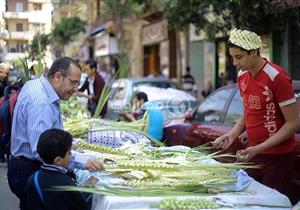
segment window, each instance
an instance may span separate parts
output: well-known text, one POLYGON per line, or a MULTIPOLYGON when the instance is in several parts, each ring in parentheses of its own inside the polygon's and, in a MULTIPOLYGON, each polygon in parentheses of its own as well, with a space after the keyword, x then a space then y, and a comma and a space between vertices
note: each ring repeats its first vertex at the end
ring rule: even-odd
POLYGON ((227 124, 231 125, 235 125, 238 120, 241 116, 243 112, 243 103, 241 98, 240 93, 241 92, 237 91, 234 96, 228 109, 225 119, 224 123, 227 124))
POLYGON ((223 118, 225 114, 225 110, 226 106, 230 99, 234 90, 234 88, 229 88, 225 89, 221 89, 221 90, 216 92, 211 95, 204 101, 200 105, 196 111, 194 116, 194 120, 197 121, 202 121, 215 123, 216 122, 222 122, 223 118))
POLYGON ((20 43, 16 45, 16 51, 19 52, 25 52, 25 44, 21 43, 20 43))
POLYGON ((23 3, 24 2, 16 2, 16 12, 24 12, 23 3))
POLYGON ((124 82, 115 82, 117 83, 113 83, 111 91, 110 99, 113 100, 121 100, 125 98, 126 94, 126 83, 124 82))
POLYGON ((33 3, 33 10, 39 11, 42 10, 42 4, 40 3, 33 3))
POLYGON ((23 24, 21 23, 17 23, 16 26, 16 31, 19 31, 17 32, 23 31, 23 24))
POLYGON ((45 24, 39 23, 33 23, 32 26, 33 31, 38 32, 45 32, 45 24))
POLYGON ((138 90, 139 88, 144 87, 150 87, 165 88, 165 89, 170 88, 178 89, 174 83, 172 83, 165 81, 161 82, 157 82, 153 81, 154 82, 140 82, 133 84, 133 92, 139 91, 138 90))
POLYGON ((9 52, 13 52, 12 53, 16 52, 16 48, 14 47, 10 47, 9 52))

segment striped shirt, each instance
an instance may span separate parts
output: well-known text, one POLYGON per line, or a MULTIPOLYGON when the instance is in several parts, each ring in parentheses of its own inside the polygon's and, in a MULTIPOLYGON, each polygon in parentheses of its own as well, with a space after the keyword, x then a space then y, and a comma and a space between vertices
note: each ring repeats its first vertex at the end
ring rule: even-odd
MULTIPOLYGON (((60 110, 60 99, 59 97, 45 76, 41 76, 40 78, 26 82, 21 91, 18 97, 14 111, 12 129, 11 152, 13 156, 24 156, 33 160, 41 160, 37 152, 37 144, 41 133, 48 129, 53 128, 63 129, 63 125, 60 110)), ((85 162, 88 157, 86 158, 77 157, 73 155, 71 159, 69 169, 73 169, 74 167, 81 168, 85 168, 85 162)))

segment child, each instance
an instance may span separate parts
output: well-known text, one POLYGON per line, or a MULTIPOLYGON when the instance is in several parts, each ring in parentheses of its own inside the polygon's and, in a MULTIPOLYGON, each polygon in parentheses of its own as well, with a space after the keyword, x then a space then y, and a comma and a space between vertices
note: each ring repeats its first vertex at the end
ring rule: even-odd
POLYGON ((41 210, 45 209, 52 210, 52 209, 59 210, 88 210, 89 208, 87 203, 80 192, 66 191, 52 191, 51 188, 58 186, 75 185, 72 179, 67 174, 67 167, 71 158, 72 136, 66 131, 58 129, 48 129, 40 135, 37 147, 37 151, 40 157, 43 159, 44 163, 41 167, 41 169, 29 177, 25 192, 26 190, 26 208, 29 210, 33 210, 37 209, 41 210))

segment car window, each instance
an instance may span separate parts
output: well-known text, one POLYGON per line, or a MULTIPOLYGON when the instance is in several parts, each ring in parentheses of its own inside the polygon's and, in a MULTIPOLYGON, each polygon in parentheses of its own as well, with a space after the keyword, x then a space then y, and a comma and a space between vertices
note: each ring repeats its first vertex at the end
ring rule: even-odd
POLYGON ((144 86, 148 87, 152 87, 165 88, 165 89, 169 88, 173 88, 178 89, 174 83, 166 82, 138 82, 140 83, 135 83, 133 86, 133 90, 134 92, 138 90, 140 87, 144 86))
POLYGON ((213 93, 206 99, 202 102, 195 112, 193 120, 197 121, 214 122, 221 122, 225 114, 224 111, 226 105, 230 99, 232 95, 234 88, 225 88, 227 89, 222 89, 219 91, 213 93))
POLYGON ((294 90, 295 94, 295 96, 297 99, 300 98, 300 90, 294 90))
POLYGON ((243 112, 243 105, 239 90, 237 91, 234 96, 231 102, 227 112, 226 115, 224 123, 227 124, 232 125, 236 124, 236 123, 241 116, 243 112))
POLYGON ((125 98, 126 94, 126 83, 124 82, 116 82, 114 83, 113 83, 110 96, 110 100, 121 100, 125 98))

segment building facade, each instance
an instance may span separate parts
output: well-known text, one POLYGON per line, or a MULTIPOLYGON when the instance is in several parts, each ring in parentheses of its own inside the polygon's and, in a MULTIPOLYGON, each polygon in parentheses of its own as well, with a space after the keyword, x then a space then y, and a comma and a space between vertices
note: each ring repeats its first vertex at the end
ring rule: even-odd
POLYGON ((5 21, 3 17, 5 9, 5 3, 4 1, 0 1, 0 13, 1 11, 0 20, 0 62, 3 62, 4 60, 4 56, 6 52, 6 41, 4 41, 8 39, 8 31, 6 30, 6 26, 5 21))
MULTIPOLYGON (((5 37, 6 45, 6 51, 4 57, 4 61, 10 61, 16 59, 20 57, 24 57, 28 46, 36 33, 46 34, 50 33, 51 29, 51 17, 52 7, 51 0, 6 0, 6 8, 3 16, 5 20, 6 25, 6 29, 8 32, 8 36, 5 37)), ((50 60, 50 54, 48 51, 47 56, 50 60)))

